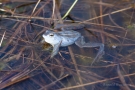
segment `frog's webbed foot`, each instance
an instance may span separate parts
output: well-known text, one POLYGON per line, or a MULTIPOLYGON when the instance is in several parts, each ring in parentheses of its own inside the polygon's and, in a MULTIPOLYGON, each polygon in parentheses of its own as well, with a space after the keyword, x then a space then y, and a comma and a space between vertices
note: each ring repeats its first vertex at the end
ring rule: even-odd
POLYGON ((68 30, 72 30, 81 29, 85 27, 85 25, 83 24, 78 24, 74 23, 76 24, 58 24, 53 28, 55 29, 68 30))
POLYGON ((81 48, 86 47, 100 47, 98 52, 91 65, 97 60, 99 60, 104 53, 104 44, 100 43, 96 43, 92 42, 86 43, 83 36, 82 36, 74 43, 81 48))
POLYGON ((59 51, 59 49, 61 42, 53 46, 53 50, 50 58, 53 58, 59 51))

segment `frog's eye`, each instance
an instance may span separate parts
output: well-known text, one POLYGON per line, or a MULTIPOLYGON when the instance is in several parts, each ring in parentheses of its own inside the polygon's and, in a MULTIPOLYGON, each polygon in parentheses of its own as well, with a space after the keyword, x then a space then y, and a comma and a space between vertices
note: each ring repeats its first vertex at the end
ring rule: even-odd
POLYGON ((52 36, 51 37, 55 35, 52 33, 48 36, 52 36))

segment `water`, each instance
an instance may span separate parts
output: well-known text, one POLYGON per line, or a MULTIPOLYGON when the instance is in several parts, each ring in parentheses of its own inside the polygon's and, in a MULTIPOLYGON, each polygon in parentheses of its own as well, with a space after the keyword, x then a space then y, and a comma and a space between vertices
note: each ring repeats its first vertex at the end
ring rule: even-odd
MULTIPOLYGON (((19 76, 24 79, 18 79, 21 80, 17 82, 15 81, 9 82, 14 75, 8 78, 10 87, 3 85, 4 90, 16 89, 17 90, 37 90, 42 88, 46 88, 50 90, 62 89, 66 87, 75 90, 84 90, 82 89, 89 90, 93 89, 100 90, 102 89, 107 90, 119 90, 125 87, 119 77, 126 75, 125 82, 130 84, 134 82, 134 80, 130 78, 130 74, 134 74, 134 28, 134 8, 124 10, 115 14, 111 14, 115 11, 124 9, 131 6, 130 1, 120 1, 117 3, 111 0, 107 1, 106 0, 102 1, 103 3, 98 2, 94 1, 94 2, 86 0, 79 0, 71 12, 69 16, 64 22, 65 23, 82 22, 86 24, 86 29, 78 30, 81 34, 85 36, 86 41, 101 42, 105 43, 105 53, 103 57, 97 62, 95 62, 91 67, 91 63, 96 55, 99 48, 85 48, 83 49, 79 48, 75 45, 69 46, 72 52, 70 56, 69 52, 69 48, 67 47, 60 48, 60 53, 52 59, 48 59, 51 53, 52 52, 43 50, 42 45, 40 42, 42 39, 42 34, 48 29, 53 27, 53 22, 50 18, 52 14, 52 7, 53 5, 51 0, 46 1, 42 1, 38 6, 31 20, 32 23, 27 22, 36 3, 28 4, 30 2, 25 2, 23 3, 19 1, 9 2, 8 1, 0 8, 9 7, 16 7, 22 5, 22 9, 16 8, 17 10, 12 17, 8 14, 4 13, 5 16, 9 15, 8 18, 2 18, 0 22, 0 36, 2 37, 3 32, 6 30, 6 34, 1 49, 0 47, 1 56, 0 56, 2 64, 0 75, 1 79, 2 78, 9 75, 8 73, 12 74, 12 72, 16 71, 15 75, 19 76), (101 26, 100 18, 93 19, 86 22, 85 20, 91 19, 100 16, 101 12, 100 11, 100 7, 99 3, 103 5, 102 14, 106 14, 110 12, 112 19, 111 21, 108 15, 103 17, 103 25, 101 26), (122 76, 118 75, 117 71, 117 65, 119 62, 121 66, 120 71, 122 74, 122 76), (23 17, 18 16, 19 13, 23 17), (11 18, 17 16, 19 18, 11 18), (80 87, 81 83, 84 87, 80 87), (20 74, 17 73, 22 73, 22 77, 20 74), (117 46, 114 49, 113 46, 117 46), (24 68, 26 72, 23 72, 24 68)), ((63 0, 63 2, 58 4, 62 5, 59 7, 61 16, 65 16, 64 15, 72 4, 74 0, 63 0)), ((0 84, 3 84, 4 81, 0 84)))

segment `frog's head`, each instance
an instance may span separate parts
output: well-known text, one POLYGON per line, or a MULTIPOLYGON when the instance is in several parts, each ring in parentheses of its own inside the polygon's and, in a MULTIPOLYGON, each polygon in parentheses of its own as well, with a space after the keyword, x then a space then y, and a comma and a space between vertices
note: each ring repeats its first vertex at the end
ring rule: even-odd
POLYGON ((48 30, 42 35, 44 39, 47 43, 49 43, 54 46, 54 45, 59 43, 61 40, 59 36, 58 37, 57 33, 51 30, 48 30))

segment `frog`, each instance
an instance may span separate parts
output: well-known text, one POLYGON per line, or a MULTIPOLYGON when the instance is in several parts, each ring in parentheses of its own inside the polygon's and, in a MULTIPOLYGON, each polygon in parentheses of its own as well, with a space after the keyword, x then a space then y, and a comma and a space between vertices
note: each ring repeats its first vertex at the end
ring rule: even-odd
POLYGON ((76 29, 84 28, 85 25, 80 25, 76 24, 78 25, 74 24, 76 25, 70 25, 58 24, 54 27, 55 31, 57 29, 61 29, 61 31, 56 31, 58 32, 51 30, 46 30, 46 31, 42 36, 44 39, 44 41, 52 45, 53 46, 53 50, 51 54, 51 58, 52 58, 59 52, 59 48, 62 47, 70 46, 71 45, 75 43, 78 47, 83 48, 88 47, 86 48, 99 47, 98 53, 97 54, 92 63, 92 64, 101 57, 104 53, 104 45, 103 43, 89 42, 85 42, 85 39, 83 35, 81 35, 81 33, 77 31, 73 30, 76 29))

